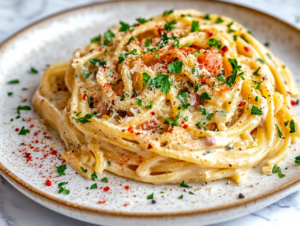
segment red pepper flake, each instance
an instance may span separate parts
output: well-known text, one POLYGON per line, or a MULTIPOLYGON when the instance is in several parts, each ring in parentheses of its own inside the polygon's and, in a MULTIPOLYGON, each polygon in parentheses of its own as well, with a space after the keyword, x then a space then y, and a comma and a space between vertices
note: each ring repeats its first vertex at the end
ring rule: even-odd
POLYGON ((33 128, 34 126, 32 123, 29 128, 33 128))
POLYGON ((123 206, 125 207, 129 204, 125 204, 123 206))
POLYGON ((210 31, 208 30, 205 30, 205 32, 209 38, 210 37, 214 34, 210 31))
POLYGON ((202 70, 203 69, 203 65, 201 63, 198 67, 202 70))
POLYGON ((299 100, 295 101, 296 100, 291 100, 291 105, 298 105, 299 104, 299 100))
POLYGON ((109 191, 111 189, 109 188, 111 187, 107 186, 102 189, 105 191, 109 191))
POLYGON ((161 28, 158 29, 159 36, 163 35, 161 34, 164 33, 164 30, 161 28))
POLYGON ((126 190, 129 190, 130 187, 127 185, 124 187, 126 190))
POLYGON ((136 135, 140 135, 142 133, 138 132, 137 131, 136 135))
POLYGON ((206 81, 203 79, 201 79, 201 84, 206 84, 206 81))
POLYGON ((83 100, 87 100, 88 97, 87 94, 84 94, 83 96, 83 100))
POLYGON ((47 186, 51 186, 52 184, 50 180, 46 180, 46 184, 47 186))
POLYGON ((107 201, 104 200, 102 201, 98 201, 98 204, 103 204, 107 201))
POLYGON ((156 94, 156 91, 153 91, 154 94, 156 94))
POLYGON ((244 103, 246 102, 241 101, 238 105, 240 107, 246 104, 244 103))
POLYGON ((28 152, 24 153, 24 157, 28 160, 25 161, 29 162, 27 161, 32 161, 31 153, 26 153, 28 152))
POLYGON ((287 94, 291 95, 291 92, 287 91, 287 94))
POLYGON ((104 69, 105 71, 108 67, 105 65, 101 67, 104 69))
POLYGON ((138 23, 137 22, 136 26, 140 26, 142 24, 138 23))
POLYGON ((286 107, 290 110, 289 106, 286 107))
POLYGON ((155 115, 155 112, 151 112, 151 115, 155 115))
POLYGON ((153 147, 150 143, 148 146, 148 149, 152 149, 153 147))
POLYGON ((131 126, 130 128, 129 126, 128 131, 133 134, 134 132, 134 131, 131 126))
POLYGON ((224 53, 228 51, 228 47, 227 46, 223 46, 221 49, 222 55, 226 54, 224 53))
POLYGON ((15 131, 18 132, 19 132, 19 128, 16 128, 15 131))
POLYGON ((250 52, 250 48, 246 46, 244 46, 244 48, 246 52, 250 52))
POLYGON ((171 129, 168 131, 166 132, 172 133, 173 129, 171 129))
POLYGON ((188 127, 187 123, 186 125, 185 123, 183 126, 184 129, 187 129, 188 127))

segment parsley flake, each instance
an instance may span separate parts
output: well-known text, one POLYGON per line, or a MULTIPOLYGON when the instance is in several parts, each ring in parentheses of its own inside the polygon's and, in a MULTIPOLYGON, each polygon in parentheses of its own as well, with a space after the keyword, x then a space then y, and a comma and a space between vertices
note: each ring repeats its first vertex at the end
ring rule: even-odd
POLYGON ((57 170, 59 176, 66 175, 64 171, 65 171, 67 166, 65 165, 67 164, 63 164, 61 165, 57 167, 56 166, 57 170))
POLYGON ((205 92, 201 94, 200 97, 205 100, 211 100, 211 98, 208 93, 205 92))
POLYGON ((296 156, 298 157, 295 157, 295 163, 299 165, 300 165, 300 156, 296 156))
POLYGON ((9 84, 19 84, 19 80, 17 78, 16 80, 12 80, 7 83, 9 84))
POLYGON ((108 30, 108 31, 104 33, 104 45, 108 45, 113 38, 115 37, 115 34, 110 30, 108 30))
POLYGON ((171 30, 175 29, 175 25, 178 23, 174 20, 174 21, 169 22, 171 23, 167 23, 165 24, 163 29, 167 31, 171 31, 171 30))
POLYGON ((108 183, 108 181, 107 177, 105 177, 100 180, 103 182, 108 183))
POLYGON ((219 16, 215 22, 216 24, 224 22, 224 20, 220 17, 219 16))
POLYGON ((183 65, 182 61, 175 60, 177 61, 175 62, 173 62, 169 64, 168 65, 167 67, 170 73, 175 73, 173 74, 181 73, 183 65))
POLYGON ((94 117, 97 117, 97 113, 95 112, 92 114, 88 113, 83 117, 79 118, 71 117, 74 119, 78 122, 85 124, 85 123, 90 122, 92 122, 88 120, 94 117))
POLYGON ((174 10, 167 10, 163 12, 163 16, 167 16, 173 13, 174 10))
POLYGON ((279 177, 280 178, 281 178, 285 177, 284 173, 283 175, 280 168, 280 166, 279 168, 276 164, 273 166, 272 173, 277 173, 279 177))
POLYGON ((153 193, 149 195, 148 194, 147 199, 153 199, 154 198, 154 194, 153 193))
POLYGON ((96 181, 94 180, 97 179, 98 179, 97 174, 95 172, 92 174, 91 175, 92 180, 96 181))
POLYGON ((31 107, 26 105, 24 106, 18 106, 17 109, 17 113, 20 114, 20 110, 24 110, 29 111, 31 110, 31 107))
POLYGON ((197 21, 192 21, 191 32, 195 32, 200 31, 199 24, 199 22, 197 21))
POLYGON ((262 115, 262 111, 257 107, 258 106, 252 105, 251 111, 251 115, 262 115))
POLYGON ((87 173, 88 170, 83 168, 81 165, 81 170, 85 173, 87 173))
POLYGON ((89 62, 99 67, 101 67, 105 65, 106 65, 106 61, 102 61, 98 59, 90 59, 89 62))
POLYGON ((91 185, 90 189, 97 189, 97 184, 96 183, 92 185, 91 185))
POLYGON ((31 66, 30 72, 33 74, 37 74, 38 72, 38 70, 32 67, 31 66))
POLYGON ((183 181, 185 180, 183 180, 180 185, 182 187, 189 187, 191 186, 187 184, 183 181))
POLYGON ((24 128, 24 126, 23 126, 20 131, 19 134, 20 135, 27 135, 25 134, 30 133, 30 131, 29 130, 24 128))
POLYGON ((209 39, 208 43, 210 47, 214 46, 219 49, 220 49, 222 45, 220 41, 216 39, 212 38, 210 39, 209 39))
POLYGON ((126 23, 122 22, 120 22, 121 27, 120 27, 119 31, 126 31, 130 29, 130 25, 126 23))
POLYGON ((257 59, 260 63, 265 64, 264 60, 260 58, 257 58, 257 59))
POLYGON ((183 199, 183 195, 181 195, 177 198, 179 199, 183 199))
POLYGON ((138 106, 142 106, 142 99, 135 98, 136 101, 138 106))
POLYGON ((293 133, 296 132, 295 128, 295 124, 294 120, 291 120, 290 123, 290 129, 289 133, 293 133))
POLYGON ((278 136, 280 139, 282 136, 282 134, 278 125, 276 124, 275 123, 276 127, 278 136))

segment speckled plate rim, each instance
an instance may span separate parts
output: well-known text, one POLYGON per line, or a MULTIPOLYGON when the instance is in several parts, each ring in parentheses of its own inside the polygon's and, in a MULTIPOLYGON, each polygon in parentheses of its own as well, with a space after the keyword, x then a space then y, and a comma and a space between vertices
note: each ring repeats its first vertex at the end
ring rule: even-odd
MULTIPOLYGON (((180 217, 210 213, 210 214, 219 212, 218 211, 234 209, 253 204, 262 199, 274 197, 273 203, 286 196, 285 191, 288 190, 291 194, 300 184, 300 176, 292 180, 280 187, 268 191, 257 196, 234 203, 205 209, 186 211, 179 212, 159 213, 132 213, 120 211, 101 210, 101 209, 83 206, 62 200, 58 198, 41 191, 27 183, 27 182, 21 179, 9 170, 0 162, 0 174, 4 174, 4 177, 9 179, 9 181, 18 191, 22 190, 15 183, 26 189, 29 192, 47 199, 50 201, 63 205, 68 208, 72 208, 76 210, 82 210, 94 213, 99 213, 103 216, 107 215, 111 216, 128 217, 143 217, 152 218, 161 217, 159 218, 168 217, 180 217)), ((98 5, 113 4, 117 2, 134 2, 140 0, 114 0, 112 1, 94 3, 85 5, 62 11, 58 13, 51 15, 32 24, 20 30, 0 44, 0 59, 6 47, 15 40, 22 37, 22 34, 29 31, 33 28, 39 25, 56 19, 57 16, 60 16, 66 13, 73 12, 98 5)), ((266 16, 275 21, 289 27, 300 35, 300 30, 290 24, 271 15, 239 4, 217 1, 218 4, 230 5, 242 8, 264 16, 266 16)), ((214 4, 214 1, 206 0, 200 0, 207 2, 214 4)), ((179 0, 162 0, 164 1, 181 1, 179 0)), ((266 201, 266 205, 271 203, 270 200, 266 201)), ((24 191, 22 191, 23 194, 28 194, 24 191)), ((194 2, 198 0, 190 0, 194 2)), ((162 1, 160 0, 153 0, 156 1, 162 1)), ((31 197, 33 195, 27 195, 31 197)), ((261 209, 264 206, 260 206, 261 209)))

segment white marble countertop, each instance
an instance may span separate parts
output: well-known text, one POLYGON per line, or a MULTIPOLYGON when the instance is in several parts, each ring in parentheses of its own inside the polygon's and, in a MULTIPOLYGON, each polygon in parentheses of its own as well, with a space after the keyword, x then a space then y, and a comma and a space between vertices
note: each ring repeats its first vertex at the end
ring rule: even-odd
MULTIPOLYGON (((31 226, 35 225, 52 226, 60 225, 61 226, 90 226, 91 224, 72 219, 54 212, 32 201, 16 190, 0 176, 0 226, 31 226)), ((0 43, 17 31, 32 23, 53 13, 88 3, 95 2, 95 0, 0 0, 0 43)), ((300 225, 300 192, 298 191, 279 201, 263 209, 249 215, 225 222, 214 225, 216 226, 236 226, 240 225, 247 226, 289 225, 300 225)), ((300 29, 300 0, 228 0, 225 2, 232 2, 245 5, 265 12, 284 20, 300 29)))

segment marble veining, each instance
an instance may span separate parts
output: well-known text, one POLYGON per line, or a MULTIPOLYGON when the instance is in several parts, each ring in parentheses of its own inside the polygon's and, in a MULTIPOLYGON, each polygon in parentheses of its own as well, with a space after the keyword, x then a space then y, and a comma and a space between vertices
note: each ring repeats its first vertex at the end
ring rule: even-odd
MULTIPOLYGON (((66 217, 50 210, 38 204, 26 197, 15 189, 0 176, 0 226, 29 226, 33 225, 54 226, 58 225, 63 226, 88 226, 93 224, 86 223, 66 217)), ((95 2, 95 0, 4 0, 0 0, 0 43, 15 32, 36 21, 44 17, 60 11, 84 4, 95 2)), ((251 225, 300 225, 300 192, 298 191, 279 201, 263 209, 240 218, 217 224, 213 226, 235 226, 242 225, 246 226, 251 225)), ((231 0, 227 1, 246 5, 255 8, 276 16, 299 28, 300 28, 300 0, 231 0)))

